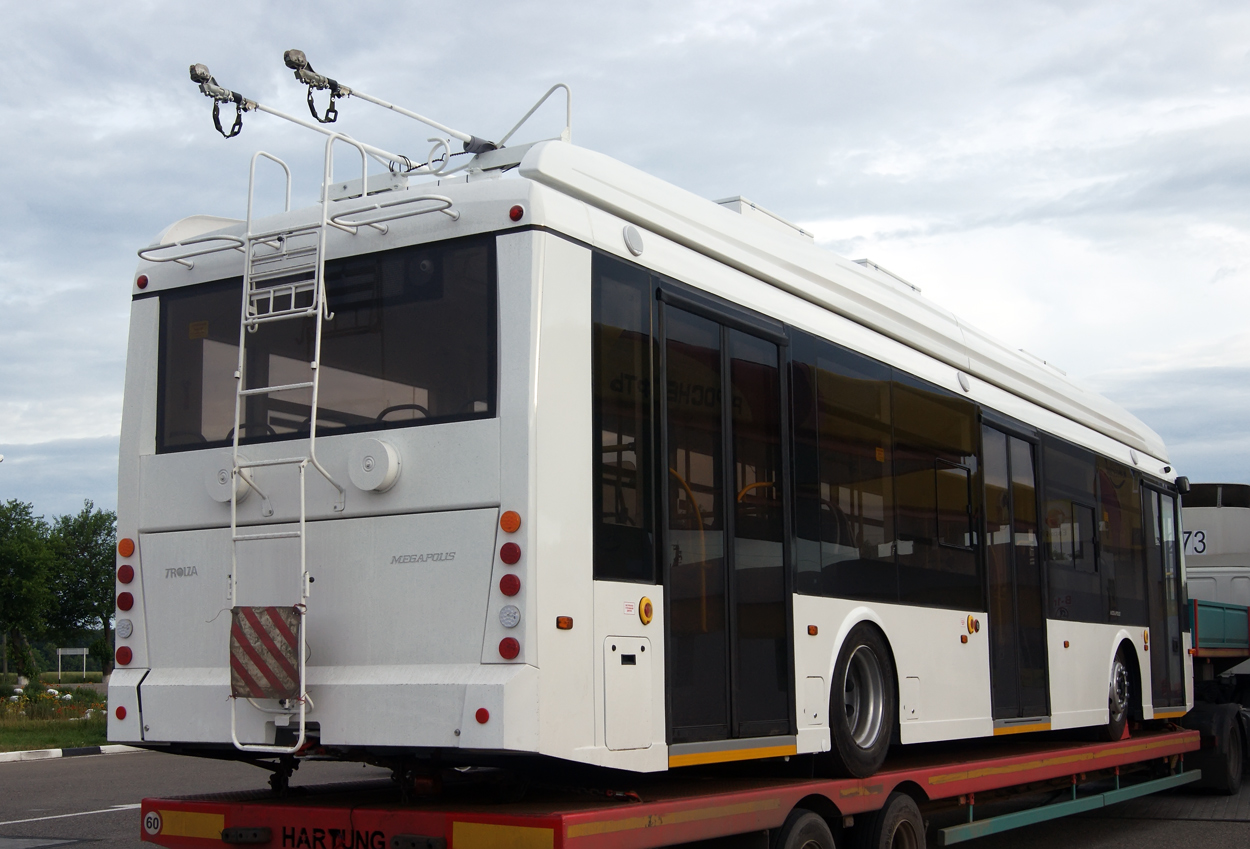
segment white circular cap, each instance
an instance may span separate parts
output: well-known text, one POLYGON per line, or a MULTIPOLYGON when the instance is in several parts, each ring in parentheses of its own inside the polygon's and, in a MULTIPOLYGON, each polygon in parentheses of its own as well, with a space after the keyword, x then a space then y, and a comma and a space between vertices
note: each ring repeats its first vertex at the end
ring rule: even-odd
MULTIPOLYGON (((240 502, 244 500, 251 489, 237 476, 232 475, 234 463, 232 451, 220 451, 212 454, 204 471, 204 483, 206 491, 212 499, 220 503, 229 503, 231 499, 232 482, 236 493, 236 500, 240 502)), ((245 459, 240 456, 240 462, 245 459)))
POLYGON ((133 624, 131 619, 119 619, 116 623, 116 635, 123 639, 128 639, 133 634, 133 624))
POLYGON ((515 627, 519 624, 520 618, 520 610, 514 605, 509 604, 503 607, 499 613, 499 620, 502 626, 510 629, 515 627))
POLYGON ((626 247, 633 256, 638 256, 642 254, 644 249, 641 234, 633 225, 626 225, 623 229, 623 236, 626 247))
POLYGON ((361 490, 383 492, 389 490, 396 482, 400 472, 401 463, 398 451, 390 444, 374 438, 367 438, 362 440, 353 447, 349 460, 349 475, 353 484, 361 490))

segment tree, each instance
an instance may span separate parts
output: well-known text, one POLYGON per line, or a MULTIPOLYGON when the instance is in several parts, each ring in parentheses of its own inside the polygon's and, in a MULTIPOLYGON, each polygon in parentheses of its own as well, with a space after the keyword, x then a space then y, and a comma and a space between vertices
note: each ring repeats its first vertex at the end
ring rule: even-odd
POLYGON ((115 606, 114 591, 115 585, 116 516, 113 512, 95 509, 92 501, 85 499, 83 509, 75 515, 57 517, 50 530, 49 547, 53 559, 49 584, 54 599, 48 614, 48 626, 53 633, 66 638, 84 631, 100 632, 90 648, 91 654, 99 659, 106 675, 112 670, 111 624, 115 606))
POLYGON ((48 577, 52 560, 48 544, 49 528, 42 518, 34 515, 32 504, 11 500, 0 506, 0 630, 8 637, 8 652, 19 675, 34 679, 38 671, 28 640, 43 633, 46 615, 52 602, 52 595, 48 587, 48 577))

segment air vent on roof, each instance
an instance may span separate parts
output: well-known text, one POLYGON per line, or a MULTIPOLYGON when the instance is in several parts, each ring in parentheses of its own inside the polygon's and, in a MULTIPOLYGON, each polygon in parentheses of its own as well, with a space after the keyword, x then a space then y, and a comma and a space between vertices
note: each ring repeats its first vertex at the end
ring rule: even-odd
POLYGON ((773 229, 795 235, 801 235, 814 240, 814 235, 779 216, 740 196, 717 200, 716 203, 773 229))

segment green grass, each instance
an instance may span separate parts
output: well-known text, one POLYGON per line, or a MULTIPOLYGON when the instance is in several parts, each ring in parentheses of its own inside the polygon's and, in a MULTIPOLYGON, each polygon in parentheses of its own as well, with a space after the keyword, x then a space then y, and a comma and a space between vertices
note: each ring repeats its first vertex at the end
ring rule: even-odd
POLYGON ((103 745, 107 743, 107 721, 104 712, 93 712, 91 718, 77 721, 61 719, 51 720, 29 719, 0 719, 0 752, 20 751, 42 749, 69 748, 103 745))

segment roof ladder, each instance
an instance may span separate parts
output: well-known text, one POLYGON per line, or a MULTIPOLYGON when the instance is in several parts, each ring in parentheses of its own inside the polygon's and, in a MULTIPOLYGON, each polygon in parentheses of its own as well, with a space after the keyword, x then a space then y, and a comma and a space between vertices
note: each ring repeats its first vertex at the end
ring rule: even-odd
POLYGON ((291 468, 298 474, 299 507, 297 529, 241 532, 238 519, 239 484, 231 488, 231 594, 232 618, 229 642, 231 677, 231 729, 234 746, 242 751, 291 754, 305 746, 307 727, 306 655, 305 626, 310 579, 307 567, 307 481, 310 467, 336 489, 335 512, 345 509, 345 492, 316 457, 321 345, 325 321, 332 320, 324 282, 326 236, 329 227, 348 228, 331 221, 329 188, 333 182, 333 143, 346 142, 360 151, 362 166, 362 194, 367 186, 367 151, 364 145, 335 132, 326 141, 320 219, 315 223, 259 230, 253 213, 257 163, 263 158, 278 164, 286 176, 286 212, 290 212, 291 174, 287 164, 264 151, 254 154, 250 168, 246 231, 242 242, 245 256, 238 355, 234 425, 232 433, 233 475, 244 486, 256 490, 262 501, 262 516, 271 517, 274 509, 252 477, 257 468, 291 468), (248 342, 264 323, 311 320, 313 327, 312 359, 308 363, 310 380, 291 383, 248 385, 248 342), (244 429, 269 428, 259 395, 310 390, 307 453, 276 459, 250 461, 239 454, 239 442, 244 429), (290 605, 242 606, 238 592, 241 546, 281 539, 298 540, 298 568, 290 605), (289 723, 294 714, 298 716, 298 732, 292 746, 242 743, 238 737, 237 706, 241 697, 256 709, 275 716, 275 724, 289 723))

